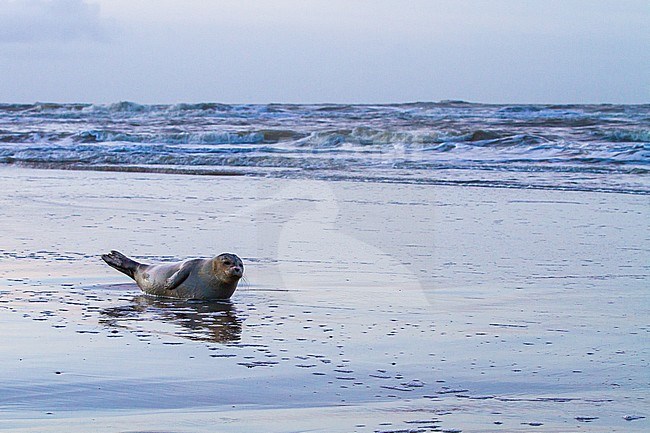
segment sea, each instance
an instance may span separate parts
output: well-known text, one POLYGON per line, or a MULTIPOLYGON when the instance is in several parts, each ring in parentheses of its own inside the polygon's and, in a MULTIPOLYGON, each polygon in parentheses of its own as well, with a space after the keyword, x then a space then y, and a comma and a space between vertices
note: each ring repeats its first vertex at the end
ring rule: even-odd
POLYGON ((650 105, 500 105, 472 103, 461 101, 373 105, 313 104, 248 104, 238 105, 215 103, 147 105, 130 102, 107 104, 69 103, 0 104, 0 164, 56 169, 126 171, 210 175, 234 175, 374 182, 611 192, 650 195, 650 105))

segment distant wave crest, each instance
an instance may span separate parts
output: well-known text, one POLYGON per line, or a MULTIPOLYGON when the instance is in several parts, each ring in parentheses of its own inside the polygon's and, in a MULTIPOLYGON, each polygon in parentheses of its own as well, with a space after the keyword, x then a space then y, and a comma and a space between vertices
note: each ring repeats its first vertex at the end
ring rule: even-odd
POLYGON ((111 166, 172 167, 235 167, 247 170, 247 174, 274 172, 308 177, 349 178, 383 181, 433 182, 455 177, 482 177, 488 172, 508 183, 520 185, 523 181, 513 179, 513 172, 535 184, 543 173, 556 188, 578 188, 599 183, 608 190, 649 191, 648 166, 650 159, 650 105, 485 105, 459 101, 382 105, 307 105, 273 104, 265 105, 208 103, 148 105, 125 101, 112 104, 0 104, 0 162, 49 165, 65 164, 91 168, 111 166))

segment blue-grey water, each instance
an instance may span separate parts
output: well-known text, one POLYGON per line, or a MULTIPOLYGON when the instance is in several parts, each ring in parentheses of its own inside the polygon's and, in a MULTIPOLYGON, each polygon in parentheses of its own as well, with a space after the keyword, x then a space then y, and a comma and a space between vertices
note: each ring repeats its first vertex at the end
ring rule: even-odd
POLYGON ((163 105, 144 105, 128 102, 105 105, 81 104, 0 104, 0 163, 50 168, 168 172, 208 174, 238 174, 258 176, 430 184, 466 184, 480 186, 616 192, 650 194, 650 105, 490 105, 446 100, 442 102, 383 105, 230 105, 214 103, 163 105))
POLYGON ((0 105, 0 230, 0 348, 0 430, 57 432, 114 431, 264 431, 365 432, 440 431, 649 432, 648 389, 648 223, 650 106, 508 106, 445 102, 374 106, 318 105, 220 105, 56 104, 0 105), (134 282, 104 265, 98 255, 115 248, 149 263, 234 251, 246 261, 246 278, 230 304, 209 305, 143 298, 134 282), (236 177, 174 176, 166 174, 240 174, 236 177), (93 171, 35 170, 19 166, 93 171))

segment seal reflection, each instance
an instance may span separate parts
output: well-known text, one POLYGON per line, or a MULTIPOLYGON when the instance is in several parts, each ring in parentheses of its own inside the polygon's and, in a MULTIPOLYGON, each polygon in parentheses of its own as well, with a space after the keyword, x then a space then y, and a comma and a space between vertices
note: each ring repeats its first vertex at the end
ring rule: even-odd
POLYGON ((140 295, 133 298, 130 304, 101 310, 100 323, 111 327, 155 334, 163 334, 181 337, 196 341, 223 343, 235 342, 240 341, 242 330, 242 319, 238 317, 237 309, 230 301, 191 301, 161 298, 156 298, 144 295, 140 295), (158 327, 173 324, 172 330, 166 329, 162 332, 158 327))

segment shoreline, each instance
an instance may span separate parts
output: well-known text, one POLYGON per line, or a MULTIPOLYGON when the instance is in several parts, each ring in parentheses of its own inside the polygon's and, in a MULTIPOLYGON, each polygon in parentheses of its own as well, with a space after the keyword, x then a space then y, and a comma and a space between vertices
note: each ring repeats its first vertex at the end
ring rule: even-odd
POLYGON ((482 431, 647 431, 647 304, 647 204, 644 196, 620 194, 352 182, 231 176, 215 177, 142 173, 40 170, 0 166, 0 179, 7 192, 0 200, 6 240, 0 252, 0 345, 11 349, 1 353, 3 388, 0 392, 0 428, 15 431, 78 431, 153 430, 214 431, 215 422, 224 432, 268 426, 268 431, 396 431, 406 429, 482 431), (226 308, 143 298, 129 279, 102 264, 98 254, 113 248, 153 262, 234 251, 244 258, 246 279, 226 308))
MULTIPOLYGON (((528 183, 514 182, 512 178, 503 180, 500 176, 501 170, 486 170, 482 175, 484 179, 472 178, 477 172, 476 167, 437 170, 438 173, 454 173, 448 179, 434 178, 411 179, 408 175, 400 175, 387 172, 385 176, 376 173, 370 177, 362 170, 339 172, 332 170, 320 170, 311 169, 305 172, 299 168, 264 166, 257 167, 239 166, 225 166, 221 167, 203 166, 152 165, 100 164, 96 165, 61 162, 14 162, 0 164, 9 169, 78 171, 151 174, 216 177, 240 176, 254 178, 267 178, 293 180, 335 182, 368 182, 382 184, 406 184, 439 187, 443 186, 532 190, 637 195, 643 196, 649 195, 648 182, 642 179, 633 185, 612 187, 597 185, 599 179, 591 179, 592 186, 587 184, 570 186, 553 184, 553 178, 564 173, 552 171, 545 173, 548 179, 538 179, 536 183, 528 183)), ((515 168, 505 173, 518 174, 525 179, 531 175, 538 177, 539 173, 533 173, 515 168)), ((603 172, 602 177, 631 176, 626 174, 603 172)))

